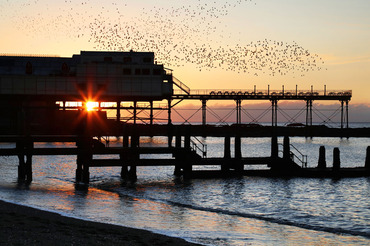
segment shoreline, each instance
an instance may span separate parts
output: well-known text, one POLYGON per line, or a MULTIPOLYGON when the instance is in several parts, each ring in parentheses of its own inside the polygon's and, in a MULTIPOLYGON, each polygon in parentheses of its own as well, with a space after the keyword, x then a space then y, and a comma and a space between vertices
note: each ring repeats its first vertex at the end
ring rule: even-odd
POLYGON ((115 225, 83 220, 64 216, 57 213, 41 210, 0 200, 0 245, 95 245, 171 245, 184 246, 201 245, 188 242, 183 239, 163 235, 144 230, 115 225))

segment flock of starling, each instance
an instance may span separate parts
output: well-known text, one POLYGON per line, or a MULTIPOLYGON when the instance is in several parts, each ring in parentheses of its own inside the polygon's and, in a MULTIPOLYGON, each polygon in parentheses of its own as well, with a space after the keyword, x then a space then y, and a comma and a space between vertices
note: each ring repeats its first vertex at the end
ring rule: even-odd
POLYGON ((20 10, 17 20, 19 26, 31 33, 36 34, 49 29, 48 35, 55 35, 55 32, 61 32, 66 37, 88 40, 96 50, 117 51, 151 51, 155 53, 156 61, 168 67, 186 66, 191 64, 200 70, 209 70, 217 68, 240 73, 247 73, 257 76, 265 74, 271 76, 293 74, 297 76, 304 76, 307 72, 323 70, 324 61, 317 54, 313 54, 295 42, 266 39, 236 44, 235 40, 227 30, 225 19, 231 17, 233 9, 243 7, 253 7, 257 4, 257 0, 227 0, 221 3, 216 1, 198 0, 191 0, 169 1, 164 5, 156 5, 150 2, 139 8, 137 3, 133 5, 128 1, 122 0, 98 2, 93 0, 75 1, 59 0, 58 9, 42 0, 35 0, 31 1, 24 1, 24 7, 34 6, 40 6, 40 12, 24 16, 20 10))

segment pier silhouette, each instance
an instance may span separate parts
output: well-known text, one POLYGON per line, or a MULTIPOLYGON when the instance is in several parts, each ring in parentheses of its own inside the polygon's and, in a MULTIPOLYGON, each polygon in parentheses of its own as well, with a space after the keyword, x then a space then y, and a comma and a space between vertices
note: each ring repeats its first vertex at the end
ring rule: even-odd
MULTIPOLYGON (((318 91, 313 89, 306 91, 273 90, 242 89, 236 90, 192 90, 178 79, 173 76, 173 72, 154 62, 154 52, 90 52, 84 51, 79 55, 75 55, 71 58, 47 57, 18 57, 6 56, 0 57, 0 91, 2 103, 0 109, 0 142, 15 142, 17 147, 9 149, 0 149, 0 156, 16 155, 19 159, 18 177, 20 182, 32 182, 32 155, 76 155, 76 182, 89 183, 89 169, 94 167, 121 166, 121 178, 137 179, 136 166, 156 166, 167 165, 174 166, 174 174, 186 177, 206 177, 251 175, 276 176, 369 176, 369 167, 353 169, 342 169, 338 160, 332 170, 323 166, 324 153, 320 151, 321 161, 318 168, 307 168, 307 157, 289 143, 289 136, 300 136, 370 137, 369 129, 349 129, 348 106, 352 96, 351 90, 337 91, 318 91), (330 128, 312 125, 312 103, 317 100, 340 101, 341 128, 330 128), (304 101, 306 105, 306 124, 298 127, 278 127, 278 101, 304 101), (241 101, 271 101, 271 126, 243 124, 241 115, 242 109, 241 101), (235 100, 236 122, 230 126, 211 125, 207 123, 207 101, 235 100), (197 100, 202 102, 202 125, 174 125, 172 118, 172 111, 181 101, 197 100), (262 157, 243 157, 241 141, 242 137, 271 137, 271 152, 262 157), (207 146, 197 139, 205 136, 224 137, 224 157, 216 158, 207 158, 207 146), (168 143, 166 147, 140 147, 140 138, 144 136, 158 136, 167 137, 168 143), (76 148, 34 148, 36 142, 75 142, 76 148), (155 111, 167 112, 166 124, 155 124, 155 111), (122 138, 122 147, 108 146, 110 136, 122 138), (199 171, 193 170, 193 165, 206 166, 218 166, 217 170, 199 171), (269 167, 265 170, 248 170, 244 167, 249 165, 263 165, 269 167), (116 159, 94 159, 94 155, 116 155, 116 159), (234 138, 234 156, 230 151, 230 138, 234 138), (116 114, 113 118, 107 117, 107 110, 114 110, 116 114), (283 146, 279 147, 277 136, 284 136, 283 146), (152 154, 152 159, 141 159, 142 154, 152 154), (147 112, 147 119, 138 116, 141 112, 147 112), (123 110, 131 113, 126 117, 121 116, 123 110), (164 154, 170 154, 172 158, 160 158, 164 154), (154 104, 166 101, 164 106, 154 104)), ((335 158, 339 159, 339 150, 335 150, 335 158)))

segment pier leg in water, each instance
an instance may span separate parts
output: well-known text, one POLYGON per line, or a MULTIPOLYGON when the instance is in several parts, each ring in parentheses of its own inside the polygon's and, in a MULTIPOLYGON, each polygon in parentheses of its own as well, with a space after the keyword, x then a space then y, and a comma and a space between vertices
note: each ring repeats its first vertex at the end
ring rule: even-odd
POLYGON ((283 158, 285 162, 287 162, 291 160, 290 153, 290 141, 289 136, 285 136, 283 142, 283 158))
POLYGON ((366 153, 365 168, 370 170, 370 146, 368 146, 366 152, 366 153))
POLYGON ((82 161, 83 157, 81 155, 80 150, 78 154, 77 153, 77 157, 76 164, 77 162, 76 177, 76 182, 81 182, 82 180, 82 161))
POLYGON ((18 168, 18 182, 24 182, 26 179, 26 170, 25 166, 26 166, 25 162, 24 147, 24 143, 20 141, 16 143, 16 148, 19 153, 18 154, 19 163, 18 168))
POLYGON ((338 147, 336 147, 335 149, 334 147, 333 154, 333 171, 338 171, 340 168, 340 151, 338 147))
POLYGON ((32 175, 32 152, 31 154, 33 147, 33 142, 27 142, 26 147, 26 149, 28 153, 26 155, 25 172, 26 180, 27 183, 31 183, 33 178, 32 175))
POLYGON ((267 165, 271 168, 276 168, 277 163, 278 159, 278 142, 276 134, 271 137, 271 161, 269 165, 267 165))
MULTIPOLYGON (((181 150, 181 139, 182 137, 180 133, 177 133, 175 141, 176 152, 175 156, 176 160, 181 160, 181 158, 182 158, 180 154, 181 150)), ((180 176, 181 174, 181 166, 180 161, 176 161, 174 173, 175 176, 180 176)))
POLYGON ((221 171, 224 173, 228 172, 230 168, 230 161, 231 157, 230 148, 230 138, 229 136, 225 136, 224 141, 224 161, 222 165, 221 166, 221 171))
POLYGON ((239 172, 244 170, 243 165, 241 161, 242 157, 241 150, 241 137, 236 135, 234 144, 235 156, 235 164, 234 162, 235 167, 235 171, 239 172))
POLYGON ((319 153, 318 165, 317 168, 324 169, 326 168, 326 151, 325 146, 320 146, 319 153))

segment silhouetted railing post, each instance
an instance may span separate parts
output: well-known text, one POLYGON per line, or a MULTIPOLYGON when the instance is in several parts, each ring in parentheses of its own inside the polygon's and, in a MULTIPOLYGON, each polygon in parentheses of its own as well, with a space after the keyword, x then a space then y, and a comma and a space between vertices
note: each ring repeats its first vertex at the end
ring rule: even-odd
POLYGON ((326 151, 325 146, 320 146, 319 153, 318 165, 317 168, 324 169, 326 168, 326 151))

